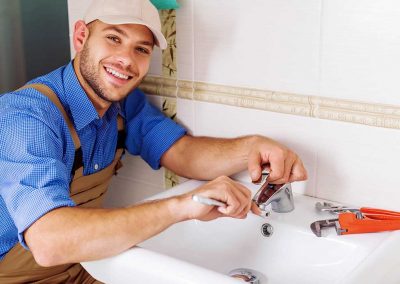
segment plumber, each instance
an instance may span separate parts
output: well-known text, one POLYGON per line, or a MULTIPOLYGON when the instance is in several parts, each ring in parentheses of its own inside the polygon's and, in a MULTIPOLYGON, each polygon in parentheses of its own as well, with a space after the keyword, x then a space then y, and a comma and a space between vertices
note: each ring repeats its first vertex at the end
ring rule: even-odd
POLYGON ((76 56, 69 64, 31 81, 19 90, 2 95, 0 101, 0 217, 0 283, 100 283, 91 277, 78 263, 113 256, 161 232, 175 223, 190 219, 211 220, 224 216, 244 219, 249 211, 258 214, 258 209, 251 201, 250 190, 227 177, 247 168, 253 180, 260 178, 262 165, 269 163, 271 171, 269 179, 273 184, 305 180, 307 173, 300 158, 286 147, 271 139, 257 135, 228 139, 191 136, 180 126, 149 104, 145 96, 137 87, 146 75, 155 46, 165 50, 167 43, 163 35, 157 9, 147 0, 94 0, 83 19, 75 23, 73 40, 76 56), (193 179, 212 180, 189 193, 157 201, 148 202, 126 208, 102 209, 101 202, 110 180, 121 165, 120 158, 125 148, 130 154, 139 155, 154 169, 165 167, 182 176, 193 179), (191 196, 195 193, 227 203, 227 208, 203 205, 192 201, 191 196))

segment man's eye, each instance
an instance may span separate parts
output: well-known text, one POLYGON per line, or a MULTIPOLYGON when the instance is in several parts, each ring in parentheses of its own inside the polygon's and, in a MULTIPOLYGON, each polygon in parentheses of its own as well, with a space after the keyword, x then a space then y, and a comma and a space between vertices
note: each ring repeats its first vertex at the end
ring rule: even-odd
POLYGON ((137 50, 138 51, 141 53, 146 54, 150 54, 150 51, 147 49, 142 47, 138 47, 137 50))
POLYGON ((120 39, 117 37, 112 35, 108 35, 107 38, 112 41, 116 43, 120 43, 120 39))

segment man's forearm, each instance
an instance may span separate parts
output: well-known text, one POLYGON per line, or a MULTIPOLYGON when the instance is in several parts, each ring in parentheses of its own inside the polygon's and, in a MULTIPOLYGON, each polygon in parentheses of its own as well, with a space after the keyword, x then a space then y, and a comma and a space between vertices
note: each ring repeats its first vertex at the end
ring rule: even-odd
POLYGON ((25 239, 37 262, 44 266, 51 266, 66 263, 73 263, 103 258, 115 255, 137 244, 162 231, 171 225, 184 219, 177 209, 178 198, 171 198, 163 200, 150 202, 127 208, 115 209, 93 209, 72 207, 56 209, 48 213, 35 222, 25 233, 25 239))
POLYGON ((249 150, 256 136, 246 136, 232 139, 185 136, 177 141, 173 148, 172 148, 164 154, 161 160, 162 165, 172 170, 179 175, 190 178, 205 180, 210 180, 222 175, 231 175, 247 168, 248 156, 249 150))
POLYGON ((307 173, 301 160, 295 153, 280 143, 269 138, 257 135, 229 139, 185 136, 176 142, 163 156, 161 160, 161 164, 170 169, 179 175, 190 178, 209 180, 224 175, 229 176, 247 168, 253 181, 258 180, 264 165, 269 165, 269 181, 277 184, 303 180, 307 179, 307 173))

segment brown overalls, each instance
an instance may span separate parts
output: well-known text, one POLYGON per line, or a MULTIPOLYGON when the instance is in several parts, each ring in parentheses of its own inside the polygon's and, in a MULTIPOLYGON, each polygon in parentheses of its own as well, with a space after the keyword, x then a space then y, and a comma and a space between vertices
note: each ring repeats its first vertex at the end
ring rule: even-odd
MULTIPOLYGON (((42 267, 37 264, 30 251, 26 250, 18 243, 12 248, 0 262, 0 284, 23 283, 39 283, 43 284, 64 283, 86 284, 91 283, 101 283, 89 275, 80 264, 68 264, 51 267, 42 267)), ((105 193, 112 177, 122 165, 120 159, 123 152, 120 138, 114 160, 109 166, 98 172, 87 176, 83 176, 83 168, 82 161, 77 161, 77 154, 75 154, 75 160, 74 164, 75 172, 70 187, 70 195, 78 207, 101 207, 105 193)), ((30 88, 34 88, 47 97, 57 106, 67 123, 74 142, 76 153, 80 152, 80 141, 72 123, 57 96, 49 87, 41 84, 33 84, 25 86, 20 89, 30 88)), ((119 135, 123 130, 123 119, 118 115, 118 125, 119 135)))

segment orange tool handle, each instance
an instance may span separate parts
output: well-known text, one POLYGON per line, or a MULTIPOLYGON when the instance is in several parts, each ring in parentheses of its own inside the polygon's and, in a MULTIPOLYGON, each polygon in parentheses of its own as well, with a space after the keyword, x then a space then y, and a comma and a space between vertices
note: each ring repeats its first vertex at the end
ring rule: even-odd
POLYGON ((393 211, 380 209, 366 207, 362 207, 361 209, 360 207, 360 212, 364 214, 382 215, 393 216, 395 216, 400 217, 400 212, 393 211))
POLYGON ((364 214, 363 216, 366 218, 377 220, 399 220, 400 222, 400 216, 381 215, 379 214, 364 214))
POLYGON ((394 220, 393 219, 389 220, 385 220, 379 219, 381 220, 366 218, 362 219, 358 219, 354 213, 343 213, 339 215, 339 222, 340 226, 343 231, 342 234, 349 234, 368 233, 375 232, 396 230, 400 230, 400 219, 394 220))

